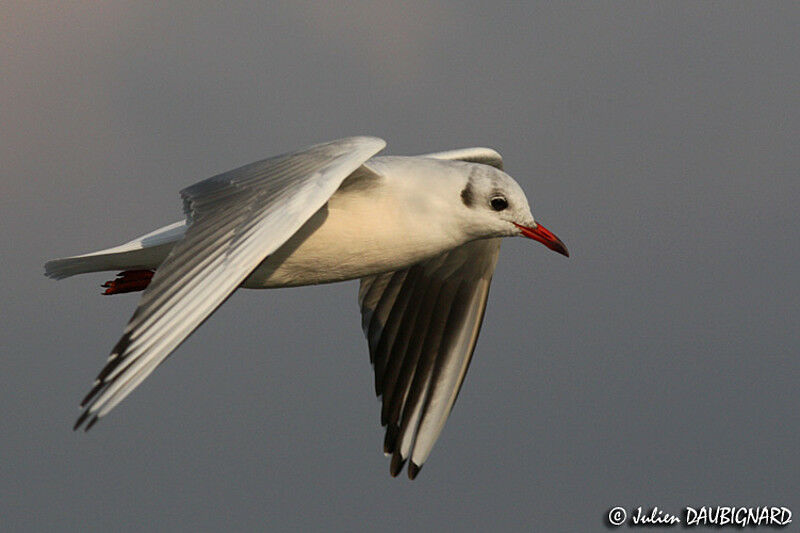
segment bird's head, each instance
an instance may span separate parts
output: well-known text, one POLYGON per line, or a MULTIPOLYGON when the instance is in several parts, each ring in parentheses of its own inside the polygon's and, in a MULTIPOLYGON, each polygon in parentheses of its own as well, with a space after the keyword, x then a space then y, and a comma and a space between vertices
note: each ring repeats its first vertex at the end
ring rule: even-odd
POLYGON ((551 232, 534 220, 525 194, 517 182, 501 170, 485 165, 472 165, 473 169, 461 191, 461 201, 466 208, 470 210, 470 218, 477 223, 475 227, 486 237, 523 236, 537 241, 562 255, 570 256, 563 242, 551 232))

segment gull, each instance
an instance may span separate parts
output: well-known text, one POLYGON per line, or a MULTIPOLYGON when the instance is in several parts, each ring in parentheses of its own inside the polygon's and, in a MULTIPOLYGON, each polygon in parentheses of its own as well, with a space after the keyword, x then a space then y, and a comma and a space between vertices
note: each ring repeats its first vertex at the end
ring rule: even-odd
POLYGON ((489 148, 469 148, 416 156, 375 156, 387 145, 381 138, 362 136, 341 139, 255 162, 199 182, 181 191, 186 218, 116 247, 46 262, 45 275, 57 279, 88 272, 121 271, 114 280, 105 283, 105 295, 144 290, 136 310, 81 405, 82 413, 73 427, 89 429, 123 400, 238 288, 291 287, 360 279, 358 299, 375 378, 375 393, 382 399, 381 424, 386 427, 383 452, 390 457, 390 474, 396 477, 408 460, 407 476, 414 479, 427 459, 456 400, 477 341, 502 238, 524 235, 568 257, 566 246, 532 216, 526 196, 516 181, 504 172, 501 155, 489 148))

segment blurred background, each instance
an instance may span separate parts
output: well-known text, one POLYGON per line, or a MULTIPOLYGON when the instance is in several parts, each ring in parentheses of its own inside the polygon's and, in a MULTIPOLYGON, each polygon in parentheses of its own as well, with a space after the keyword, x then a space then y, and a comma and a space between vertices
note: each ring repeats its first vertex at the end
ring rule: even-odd
POLYGON ((125 3, 11 1, 0 4, 0 243, 3 326, 0 330, 0 524, 7 530, 82 530, 87 531, 309 529, 521 529, 590 531, 602 529, 609 507, 655 506, 678 515, 686 505, 783 505, 800 514, 799 244, 800 8, 797 3, 562 3, 380 2, 221 4, 215 2, 125 3), (357 283, 271 291, 239 291, 120 407, 88 434, 70 432, 81 400, 135 307, 139 295, 99 296, 107 272, 56 282, 44 278, 42 264, 49 259, 114 245, 181 218, 180 188, 252 160, 355 133, 386 138, 389 154, 412 154, 478 145, 496 148, 529 196, 534 215, 568 244, 569 260, 521 238, 504 242, 479 343, 462 392, 441 438, 416 482, 390 478, 356 298, 357 283))

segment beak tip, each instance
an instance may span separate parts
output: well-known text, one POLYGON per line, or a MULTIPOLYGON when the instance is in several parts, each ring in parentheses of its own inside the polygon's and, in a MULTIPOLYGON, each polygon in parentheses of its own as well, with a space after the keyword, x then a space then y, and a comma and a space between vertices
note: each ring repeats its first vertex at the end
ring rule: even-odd
POLYGON ((567 248, 563 242, 555 235, 539 223, 534 229, 524 226, 514 223, 520 230, 522 236, 535 240, 543 244, 550 249, 569 258, 569 253, 567 248))
POLYGON ((550 244, 548 248, 566 257, 570 256, 569 252, 564 243, 559 240, 550 244))

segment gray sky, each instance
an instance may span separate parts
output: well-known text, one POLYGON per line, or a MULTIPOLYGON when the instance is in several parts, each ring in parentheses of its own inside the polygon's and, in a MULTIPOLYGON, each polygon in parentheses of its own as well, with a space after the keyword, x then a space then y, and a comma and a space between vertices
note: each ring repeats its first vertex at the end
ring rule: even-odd
POLYGON ((0 450, 0 522, 19 530, 204 530, 302 527, 348 529, 539 527, 543 530, 599 530, 609 507, 657 506, 676 514, 688 505, 785 505, 800 519, 800 357, 799 221, 800 171, 797 142, 800 125, 798 3, 667 3, 511 4, 381 2, 265 4, 254 8, 195 2, 158 7, 137 3, 42 3, 27 1, 0 3, 0 253, 3 259, 0 394, 3 416, 0 450), (178 190, 202 178, 283 151, 356 133, 387 138, 389 153, 408 154, 482 144, 502 151, 508 172, 525 188, 536 216, 569 245, 569 260, 521 238, 504 242, 481 337, 461 395, 438 444, 416 482, 389 478, 366 344, 361 336, 355 282, 311 288, 238 292, 148 380, 89 435, 70 432, 78 405, 134 308, 138 295, 99 296, 105 273, 53 282, 41 274, 46 259, 113 245, 182 217, 178 190))

